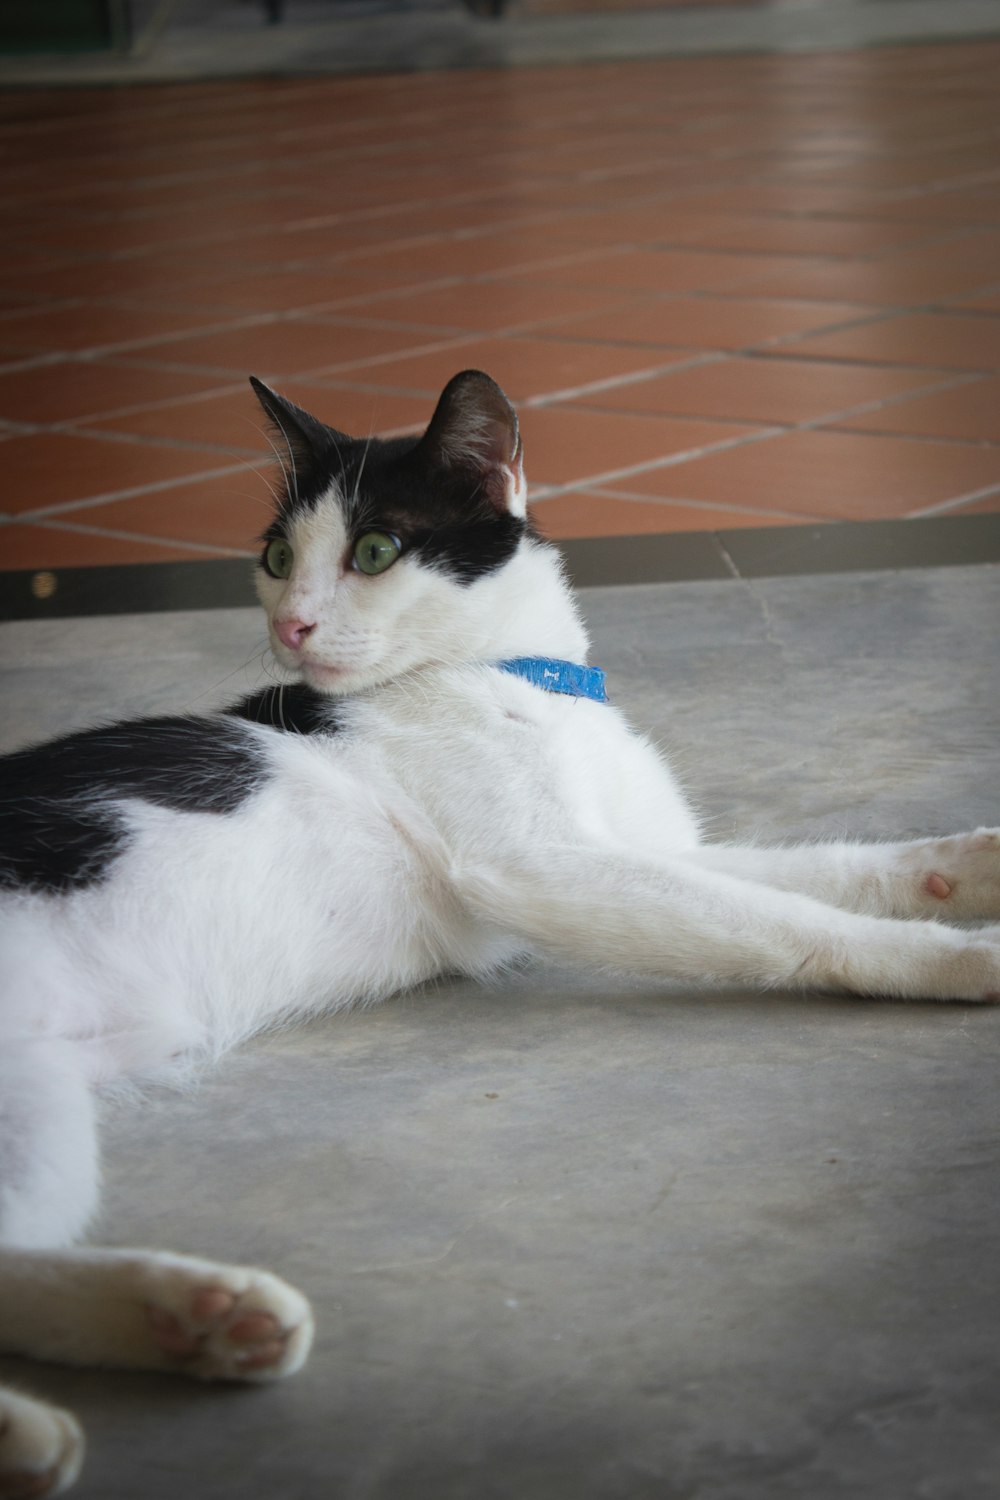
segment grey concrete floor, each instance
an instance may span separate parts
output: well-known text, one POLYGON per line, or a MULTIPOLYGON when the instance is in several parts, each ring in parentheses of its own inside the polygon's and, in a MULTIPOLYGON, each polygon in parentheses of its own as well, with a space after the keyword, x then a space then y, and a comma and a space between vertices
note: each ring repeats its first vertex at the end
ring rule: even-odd
MULTIPOLYGON (((454 981, 248 1046, 193 1093, 115 1107, 108 1120, 108 1202, 98 1238, 264 1263, 300 1285, 315 1302, 319 1333, 313 1361, 296 1379, 266 1390, 209 1389, 155 1376, 63 1370, 0 1359, 0 1374, 77 1409, 91 1438, 79 1499, 508 1500, 996 1500, 1000 1467, 997 1255, 1000 1250, 1000 1011, 640 986, 542 967, 486 989, 454 981)), ((673 750, 719 838, 761 829, 782 836, 940 832, 1000 820, 1000 567, 978 567, 591 590, 585 604, 614 698, 673 750)), ((262 629, 252 610, 4 625, 7 745, 106 713, 214 703, 254 681, 262 629)))

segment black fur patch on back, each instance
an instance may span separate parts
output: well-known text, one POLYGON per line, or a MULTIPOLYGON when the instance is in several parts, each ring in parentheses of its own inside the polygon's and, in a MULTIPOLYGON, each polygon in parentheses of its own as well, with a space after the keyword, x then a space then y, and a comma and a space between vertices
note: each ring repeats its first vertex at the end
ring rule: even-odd
POLYGON ((301 684, 271 686, 248 696, 225 711, 231 715, 281 731, 300 735, 333 734, 339 729, 337 705, 335 701, 301 684))
POLYGON ((79 889, 105 878, 115 858, 128 846, 129 834, 119 802, 123 799, 135 799, 180 812, 225 814, 235 811, 264 781, 268 773, 263 755, 246 728, 221 715, 213 718, 159 717, 86 730, 0 758, 0 886, 58 893, 79 889))

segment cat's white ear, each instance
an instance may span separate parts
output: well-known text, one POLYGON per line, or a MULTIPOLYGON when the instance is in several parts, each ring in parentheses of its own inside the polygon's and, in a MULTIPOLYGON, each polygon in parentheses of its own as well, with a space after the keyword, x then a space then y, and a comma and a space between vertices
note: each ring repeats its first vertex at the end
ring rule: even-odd
POLYGON ((343 435, 327 426, 271 389, 256 377, 250 376, 250 384, 274 430, 276 440, 275 451, 284 473, 290 501, 314 489, 317 482, 328 483, 332 462, 344 440, 343 435))
POLYGON ((496 510, 523 517, 526 512, 526 488, 523 470, 523 452, 516 412, 498 384, 482 371, 468 370, 453 377, 445 388, 420 446, 430 464, 452 470, 465 470, 475 482, 476 495, 485 496, 496 510))

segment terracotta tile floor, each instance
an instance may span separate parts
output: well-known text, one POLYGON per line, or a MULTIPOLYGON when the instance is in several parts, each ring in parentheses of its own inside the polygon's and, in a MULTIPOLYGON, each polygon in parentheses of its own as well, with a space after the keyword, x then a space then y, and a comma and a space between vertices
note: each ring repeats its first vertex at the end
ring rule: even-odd
POLYGON ((412 430, 428 417, 443 381, 469 364, 488 368, 520 404, 538 518, 556 538, 1000 511, 1000 41, 813 55, 718 57, 502 71, 190 84, 128 89, 9 92, 0 100, 0 166, 9 227, 0 257, 0 437, 6 498, 5 567, 35 568, 249 553, 267 514, 267 442, 245 375, 257 373, 333 424, 358 433, 412 430))

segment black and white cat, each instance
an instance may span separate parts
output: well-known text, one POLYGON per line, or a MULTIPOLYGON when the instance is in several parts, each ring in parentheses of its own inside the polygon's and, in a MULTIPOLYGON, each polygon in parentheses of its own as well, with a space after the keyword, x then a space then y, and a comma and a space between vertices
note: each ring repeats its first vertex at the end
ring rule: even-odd
MULTIPOLYGON (((588 639, 555 551, 528 521, 517 417, 488 376, 468 371, 449 382, 423 438, 356 442, 253 383, 283 445, 286 492, 265 538, 257 580, 276 660, 297 679, 207 716, 149 719, 85 731, 5 758, 0 806, 0 1349, 54 1361, 173 1370, 203 1378, 272 1379, 298 1370, 308 1354, 313 1328, 306 1299, 270 1273, 157 1252, 73 1248, 97 1205, 96 1089, 117 1079, 159 1080, 278 1022, 378 998, 448 971, 482 976, 527 952, 650 976, 972 1001, 1000 998, 1000 927, 958 928, 953 922, 1000 920, 1000 833, 984 831, 943 840, 874 846, 728 847, 702 844, 696 819, 660 755, 605 701, 601 673, 586 666, 588 639)), ((72 1483, 83 1456, 80 1429, 69 1413, 0 1389, 0 1496, 54 1494, 72 1483)))

